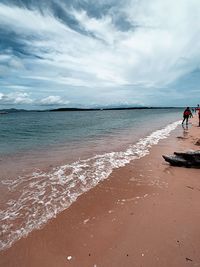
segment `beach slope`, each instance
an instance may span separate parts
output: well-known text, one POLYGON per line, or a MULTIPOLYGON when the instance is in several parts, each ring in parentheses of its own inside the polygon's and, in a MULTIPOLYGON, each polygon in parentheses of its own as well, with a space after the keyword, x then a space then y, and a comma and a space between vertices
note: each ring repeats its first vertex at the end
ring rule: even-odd
POLYGON ((172 167, 163 160, 162 155, 173 154, 174 151, 185 151, 190 149, 199 150, 199 146, 195 144, 200 135, 200 129, 197 125, 197 120, 193 119, 192 124, 187 131, 180 126, 166 139, 160 141, 158 145, 152 147, 148 155, 132 162, 125 167, 115 170, 108 179, 102 182, 97 186, 81 196, 69 208, 47 223, 43 229, 34 231, 27 237, 18 241, 10 248, 1 252, 0 261, 0 266, 5 267, 62 267, 66 266, 83 267, 115 267, 128 266, 145 267, 154 266, 171 267, 200 266, 200 210, 199 206, 200 200, 200 169, 172 167))

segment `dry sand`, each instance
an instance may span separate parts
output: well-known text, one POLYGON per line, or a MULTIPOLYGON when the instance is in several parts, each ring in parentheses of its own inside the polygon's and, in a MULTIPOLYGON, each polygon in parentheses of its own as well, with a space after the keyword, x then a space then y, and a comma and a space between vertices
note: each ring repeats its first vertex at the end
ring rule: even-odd
POLYGON ((161 156, 163 154, 171 154, 175 151, 181 151, 200 148, 194 144, 200 136, 200 129, 197 125, 197 120, 193 119, 193 126, 187 131, 183 131, 182 127, 174 131, 170 137, 162 141, 151 149, 150 154, 141 159, 134 161, 125 167, 114 171, 108 179, 80 197, 70 208, 58 215, 56 219, 51 220, 43 229, 34 231, 26 238, 20 240, 7 250, 1 252, 0 267, 64 267, 68 266, 81 267, 120 267, 124 266, 139 267, 171 267, 200 266, 200 169, 172 167, 165 163, 161 156))

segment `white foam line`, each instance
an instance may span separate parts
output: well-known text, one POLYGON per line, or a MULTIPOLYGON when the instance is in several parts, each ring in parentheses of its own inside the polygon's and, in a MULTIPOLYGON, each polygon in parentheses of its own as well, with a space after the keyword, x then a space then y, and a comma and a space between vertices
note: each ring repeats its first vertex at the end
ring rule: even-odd
POLYGON ((124 166, 134 159, 138 159, 148 154, 150 147, 157 144, 160 140, 168 137, 171 132, 181 123, 181 121, 177 121, 160 130, 154 132, 145 138, 139 140, 136 144, 129 146, 127 150, 119 152, 112 152, 94 156, 85 160, 80 160, 71 164, 68 164, 54 168, 49 172, 47 173, 39 171, 23 177, 18 177, 14 182, 7 180, 3 182, 11 190, 20 192, 20 195, 18 199, 7 202, 7 209, 0 211, 0 216, 2 237, 0 243, 0 250, 8 248, 15 242, 29 233, 33 230, 41 227, 50 219, 54 217, 59 213, 70 206, 80 195, 94 187, 101 181, 105 180, 111 174, 114 169, 124 166))

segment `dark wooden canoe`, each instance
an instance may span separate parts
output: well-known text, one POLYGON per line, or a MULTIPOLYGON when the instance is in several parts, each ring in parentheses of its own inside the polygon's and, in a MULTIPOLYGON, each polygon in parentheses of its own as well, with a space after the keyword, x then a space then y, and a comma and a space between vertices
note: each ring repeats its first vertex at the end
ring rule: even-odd
POLYGON ((170 156, 167 156, 163 155, 163 158, 172 165, 174 166, 178 166, 183 167, 181 166, 188 167, 200 167, 200 150, 196 151, 180 152, 174 152, 174 155, 170 156))
POLYGON ((181 166, 187 167, 191 167, 192 165, 191 163, 184 159, 180 157, 176 156, 167 156, 163 155, 163 157, 165 160, 166 161, 172 165, 173 166, 178 166, 183 167, 181 166))

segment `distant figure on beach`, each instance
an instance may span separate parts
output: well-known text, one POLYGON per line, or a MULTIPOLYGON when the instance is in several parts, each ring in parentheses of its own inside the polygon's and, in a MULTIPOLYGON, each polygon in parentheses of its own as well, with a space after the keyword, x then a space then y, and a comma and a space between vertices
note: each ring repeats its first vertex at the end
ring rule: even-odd
POLYGON ((186 121, 186 125, 188 125, 188 121, 189 117, 193 117, 192 113, 189 107, 188 107, 184 110, 183 115, 183 119, 182 124, 184 124, 185 119, 186 121))
POLYGON ((198 104, 195 110, 196 111, 198 111, 199 123, 199 128, 200 126, 200 108, 199 104, 198 104))

